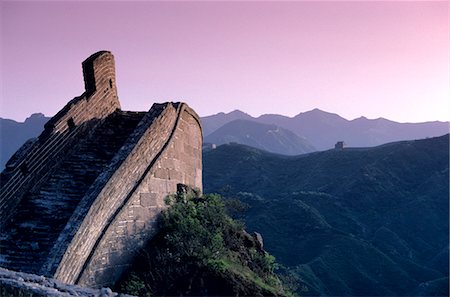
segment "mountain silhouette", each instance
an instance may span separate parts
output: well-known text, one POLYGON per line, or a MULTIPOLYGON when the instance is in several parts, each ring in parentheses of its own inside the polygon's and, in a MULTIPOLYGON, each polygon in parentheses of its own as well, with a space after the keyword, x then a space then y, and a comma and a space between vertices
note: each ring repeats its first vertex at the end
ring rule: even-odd
POLYGON ((203 135, 206 136, 210 134, 219 128, 226 124, 230 122, 238 119, 249 120, 253 120, 254 118, 247 114, 243 112, 238 110, 234 110, 233 112, 227 113, 220 112, 220 113, 214 115, 203 117, 201 118, 203 131, 203 135))
POLYGON ((0 171, 2 171, 6 163, 11 156, 15 153, 17 149, 29 139, 37 136, 43 131, 44 125, 50 118, 45 116, 41 113, 34 113, 23 122, 17 122, 13 120, 0 118, 0 171))
POLYGON ((288 117, 279 115, 269 114, 254 118, 240 111, 235 111, 229 114, 219 114, 203 118, 202 121, 205 137, 221 126, 239 117, 239 118, 267 124, 272 124, 284 128, 293 132, 313 145, 317 150, 325 150, 333 148, 337 141, 344 141, 348 146, 355 147, 371 147, 394 141, 408 140, 439 136, 443 135, 449 132, 449 123, 436 121, 432 122, 416 123, 399 123, 382 118, 374 119, 369 119, 362 117, 352 120, 348 120, 336 114, 323 111, 318 109, 315 109, 307 112, 301 113, 294 117, 288 117))
POLYGON ((219 145, 234 142, 247 145, 270 152, 288 155, 297 155, 312 152, 316 150, 309 142, 301 138, 289 130, 270 124, 266 124, 240 119, 229 122, 204 138, 204 142, 209 143, 213 143, 219 145))

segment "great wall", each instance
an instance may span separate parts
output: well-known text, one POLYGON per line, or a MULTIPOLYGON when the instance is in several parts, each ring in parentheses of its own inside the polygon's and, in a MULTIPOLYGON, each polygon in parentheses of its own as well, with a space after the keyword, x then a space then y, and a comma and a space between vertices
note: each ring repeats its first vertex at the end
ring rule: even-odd
POLYGON ((156 233, 158 216, 165 207, 164 198, 177 190, 177 184, 183 184, 202 189, 202 131, 198 115, 184 103, 154 104, 148 112, 121 111, 116 88, 114 57, 109 51, 102 51, 93 55, 82 63, 86 92, 72 100, 45 125, 45 129, 40 136, 25 143, 8 162, 0 180, 0 266, 10 270, 50 277, 67 284, 74 284, 95 288, 112 285, 131 264, 135 254, 156 233))

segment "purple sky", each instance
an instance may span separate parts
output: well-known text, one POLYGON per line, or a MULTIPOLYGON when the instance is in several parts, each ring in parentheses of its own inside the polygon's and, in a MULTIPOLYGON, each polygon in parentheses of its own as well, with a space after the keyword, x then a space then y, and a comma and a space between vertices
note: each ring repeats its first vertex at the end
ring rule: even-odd
POLYGON ((348 119, 364 116, 371 118, 383 117, 402 122, 415 122, 435 120, 449 121, 449 38, 448 1, 406 2, 402 1, 380 2, 223 2, 31 2, 1 1, 0 5, 1 31, 1 78, 0 117, 23 120, 33 112, 42 112, 51 117, 70 100, 84 91, 81 62, 91 54, 99 50, 111 50, 115 56, 119 96, 124 110, 148 110, 154 102, 173 101, 185 101, 202 116, 239 109, 255 116, 266 113, 276 113, 291 116, 315 108, 337 113, 348 119))

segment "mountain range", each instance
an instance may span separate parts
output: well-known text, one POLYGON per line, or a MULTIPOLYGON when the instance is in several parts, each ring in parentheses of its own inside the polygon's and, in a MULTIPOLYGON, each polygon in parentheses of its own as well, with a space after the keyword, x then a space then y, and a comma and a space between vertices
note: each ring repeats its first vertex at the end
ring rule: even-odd
POLYGON ((301 138, 305 142, 320 151, 330 149, 339 141, 344 141, 348 147, 371 147, 394 141, 418 139, 429 137, 441 136, 449 132, 449 123, 436 121, 420 123, 399 123, 382 118, 374 119, 369 119, 362 117, 352 120, 348 120, 336 114, 323 111, 318 109, 310 110, 293 117, 288 117, 280 115, 270 114, 263 115, 256 118, 238 110, 226 114, 220 113, 202 118, 203 129, 205 140, 215 131, 224 125, 236 120, 244 120, 277 126, 291 131, 301 138))
MULTIPOLYGON (((271 152, 286 155, 296 155, 316 151, 321 151, 333 148, 337 141, 344 141, 347 146, 354 147, 371 147, 394 141, 418 139, 443 135, 449 132, 449 123, 439 121, 419 123, 400 123, 381 118, 375 119, 369 119, 362 117, 352 120, 345 119, 336 114, 315 109, 292 117, 273 114, 267 114, 255 118, 239 110, 228 113, 221 113, 201 118, 203 129, 204 142, 219 145, 234 142, 251 146, 271 152)), ((39 112, 32 115, 22 123, 7 119, 0 118, 0 168, 3 168, 9 158, 25 141, 32 137, 36 137, 43 129, 44 124, 50 119, 39 112)))
POLYGON ((203 162, 204 192, 209 193, 217 192, 225 196, 237 198, 251 206, 243 217, 249 231, 260 232, 264 238, 265 246, 286 268, 288 276, 297 283, 297 292, 300 296, 317 295, 348 296, 448 296, 449 188, 449 134, 439 137, 413 141, 396 142, 370 148, 331 150, 292 157, 274 154, 239 144, 224 145, 204 152, 203 162))

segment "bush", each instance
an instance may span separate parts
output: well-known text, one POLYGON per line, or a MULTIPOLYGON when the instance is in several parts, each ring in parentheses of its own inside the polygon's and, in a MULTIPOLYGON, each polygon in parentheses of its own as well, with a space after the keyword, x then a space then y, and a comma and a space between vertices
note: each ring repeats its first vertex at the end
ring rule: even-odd
POLYGON ((209 195, 201 196, 197 193, 190 191, 190 195, 185 193, 171 196, 166 198, 166 203, 170 206, 162 213, 161 227, 158 233, 141 253, 131 271, 122 281, 119 288, 125 293, 135 294, 140 296, 157 295, 280 295, 285 294, 282 288, 281 283, 274 273, 276 267, 275 258, 259 248, 254 238, 243 230, 243 224, 235 221, 227 215, 225 205, 220 195, 209 195))

